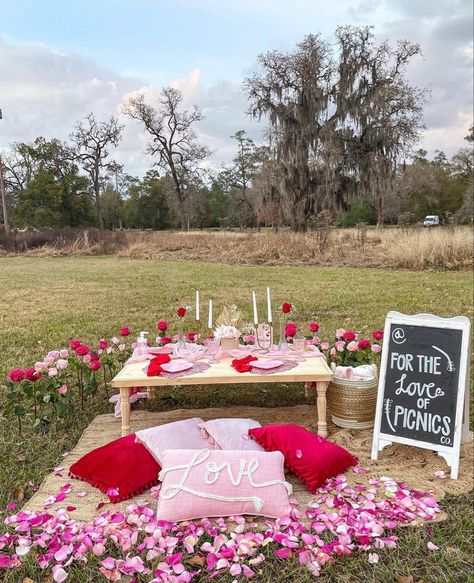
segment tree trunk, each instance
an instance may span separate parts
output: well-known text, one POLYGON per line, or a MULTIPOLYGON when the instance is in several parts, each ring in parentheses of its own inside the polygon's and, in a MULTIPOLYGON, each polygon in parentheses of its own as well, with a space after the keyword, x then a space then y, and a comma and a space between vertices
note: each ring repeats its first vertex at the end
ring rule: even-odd
POLYGON ((383 218, 382 197, 381 193, 379 193, 377 199, 377 229, 382 228, 383 226, 383 218))
POLYGON ((4 185, 3 168, 3 163, 0 157, 0 192, 2 200, 3 218, 4 225, 6 238, 9 239, 10 235, 10 227, 9 223, 7 201, 6 194, 4 185))

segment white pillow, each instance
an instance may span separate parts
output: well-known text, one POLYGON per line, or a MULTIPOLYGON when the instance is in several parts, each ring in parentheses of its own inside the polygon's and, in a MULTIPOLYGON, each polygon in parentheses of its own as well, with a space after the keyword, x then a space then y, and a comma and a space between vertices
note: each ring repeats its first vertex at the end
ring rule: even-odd
POLYGON ((215 449, 228 450, 242 450, 265 451, 262 447, 248 436, 248 431, 254 428, 261 427, 260 423, 252 419, 232 418, 222 418, 208 421, 200 424, 203 437, 207 438, 209 443, 215 446, 215 449))
POLYGON ((202 418, 191 418, 189 419, 173 422, 139 431, 136 432, 136 437, 135 441, 144 445, 149 451, 158 463, 162 466, 161 454, 168 449, 183 449, 200 450, 209 447, 209 442, 201 436, 200 426, 205 422, 202 418))

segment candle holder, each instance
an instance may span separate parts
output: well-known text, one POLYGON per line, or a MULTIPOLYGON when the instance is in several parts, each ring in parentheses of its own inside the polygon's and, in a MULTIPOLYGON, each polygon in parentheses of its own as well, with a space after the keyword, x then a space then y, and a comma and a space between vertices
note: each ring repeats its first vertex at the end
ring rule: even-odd
POLYGON ((262 353, 268 353, 272 347, 273 341, 273 326, 271 322, 267 323, 262 323, 257 325, 255 329, 255 343, 258 347, 258 352, 262 353))

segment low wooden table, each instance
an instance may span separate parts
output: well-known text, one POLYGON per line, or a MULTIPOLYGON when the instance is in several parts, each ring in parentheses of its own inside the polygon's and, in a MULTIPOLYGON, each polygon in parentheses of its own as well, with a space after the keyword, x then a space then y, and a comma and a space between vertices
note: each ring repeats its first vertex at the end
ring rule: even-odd
POLYGON ((153 377, 147 377, 143 369, 146 363, 142 362, 126 364, 111 382, 112 387, 120 388, 122 424, 122 436, 130 434, 129 420, 130 416, 130 387, 146 387, 150 390, 154 387, 185 385, 243 384, 276 383, 287 383, 304 382, 308 388, 316 387, 317 394, 318 435, 327 437, 326 408, 326 392, 329 382, 332 378, 332 372, 323 358, 316 358, 312 357, 305 360, 290 370, 269 375, 262 375, 250 373, 239 373, 232 368, 230 358, 223 359, 217 363, 213 363, 209 369, 203 372, 177 378, 153 377))

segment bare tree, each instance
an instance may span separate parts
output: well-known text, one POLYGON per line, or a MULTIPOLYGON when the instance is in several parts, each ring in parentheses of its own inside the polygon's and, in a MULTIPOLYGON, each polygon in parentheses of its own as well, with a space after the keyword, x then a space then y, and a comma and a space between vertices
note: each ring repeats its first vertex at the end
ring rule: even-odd
POLYGON ((103 220, 100 201, 101 193, 106 181, 106 173, 115 162, 109 160, 109 146, 117 147, 122 138, 123 125, 119 124, 118 119, 112 116, 108 121, 98 122, 91 112, 83 121, 77 123, 71 137, 76 150, 76 155, 84 170, 89 175, 91 197, 96 208, 98 227, 103 229, 103 220))
POLYGON ((132 97, 124 108, 124 113, 132 118, 141 122, 152 139, 147 150, 156 160, 155 164, 171 176, 173 188, 173 193, 176 198, 181 227, 184 231, 189 228, 194 196, 193 184, 198 180, 201 173, 200 164, 210 154, 210 150, 198 142, 194 129, 194 124, 204 119, 201 111, 195 106, 190 110, 181 110, 182 93, 174 88, 166 87, 161 92, 158 105, 154 106, 147 104, 143 94, 132 97))
POLYGON ((424 94, 404 81, 404 70, 410 58, 419 53, 419 46, 403 41, 394 48, 385 43, 376 46, 370 27, 341 27, 336 30, 336 43, 331 45, 318 35, 309 35, 290 53, 275 51, 259 56, 261 70, 244 82, 250 101, 249 113, 255 117, 268 116, 277 149, 277 156, 283 167, 286 208, 294 230, 305 230, 310 216, 326 209, 343 206, 351 194, 373 195, 374 191, 381 193, 387 179, 393 177, 397 157, 406 152, 416 139, 421 125, 421 112, 424 94))

